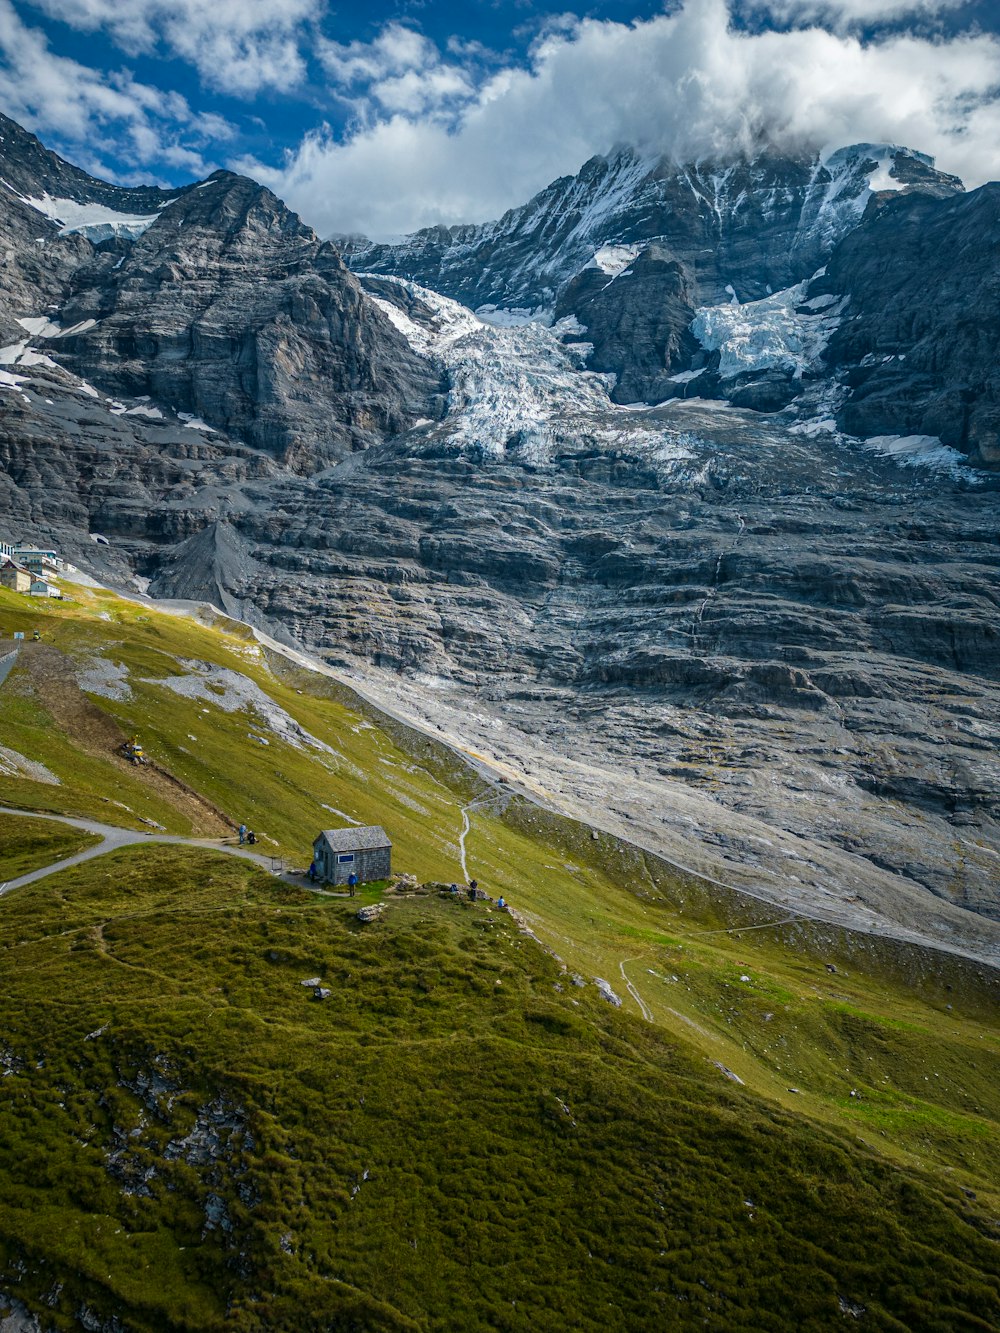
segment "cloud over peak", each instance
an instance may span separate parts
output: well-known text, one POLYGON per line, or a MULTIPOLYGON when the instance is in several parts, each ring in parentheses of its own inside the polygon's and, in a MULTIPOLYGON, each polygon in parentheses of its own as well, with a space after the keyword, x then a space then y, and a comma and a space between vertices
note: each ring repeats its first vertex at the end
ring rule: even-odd
MULTIPOLYGON (((441 51, 414 30, 393 24, 372 42, 330 48, 326 65, 334 82, 358 100, 355 128, 339 139, 321 130, 308 135, 279 170, 252 161, 240 164, 280 192, 320 232, 355 231, 378 237, 437 223, 486 220, 524 201, 558 175, 574 173, 587 158, 622 142, 686 159, 739 155, 765 140, 787 146, 820 148, 860 141, 897 141, 937 156, 940 166, 976 183, 997 174, 995 145, 1000 141, 1000 41, 977 31, 949 39, 888 28, 866 41, 852 27, 861 0, 769 0, 765 6, 792 27, 735 26, 728 0, 686 0, 674 12, 631 23, 568 18, 537 38, 525 65, 502 68, 441 51)), ((884 19, 945 8, 948 0, 873 0, 884 19)))

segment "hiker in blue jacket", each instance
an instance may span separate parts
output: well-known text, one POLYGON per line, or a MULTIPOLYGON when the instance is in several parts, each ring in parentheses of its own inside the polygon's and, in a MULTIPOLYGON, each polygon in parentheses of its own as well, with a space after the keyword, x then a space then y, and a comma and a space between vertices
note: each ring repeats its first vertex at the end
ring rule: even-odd
POLYGON ((350 893, 351 896, 355 896, 356 888, 358 881, 357 873, 351 872, 347 881, 350 893))

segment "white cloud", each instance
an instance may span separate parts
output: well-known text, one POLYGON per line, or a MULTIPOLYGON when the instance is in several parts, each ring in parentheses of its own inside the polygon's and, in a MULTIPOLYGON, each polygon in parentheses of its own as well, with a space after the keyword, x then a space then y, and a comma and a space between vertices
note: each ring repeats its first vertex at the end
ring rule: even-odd
POLYGON ((479 51, 468 47, 463 53, 465 64, 445 60, 434 43, 421 34, 398 23, 391 23, 370 43, 355 41, 348 44, 321 41, 316 52, 336 92, 363 98, 355 113, 361 118, 374 106, 377 110, 418 115, 467 101, 475 91, 470 65, 478 58, 479 51))
POLYGON ((318 49, 320 59, 334 82, 339 85, 353 84, 362 81, 376 82, 389 76, 423 68, 440 60, 437 49, 429 39, 414 30, 392 22, 371 42, 354 41, 346 44, 329 41, 321 42, 318 49))
POLYGON ((220 117, 195 116, 183 96, 136 81, 127 70, 100 72, 52 52, 42 31, 24 26, 9 0, 0 0, 0 101, 6 113, 42 136, 54 135, 82 145, 87 169, 108 176, 108 170, 101 165, 101 151, 116 156, 123 165, 147 167, 157 162, 183 167, 195 174, 203 174, 207 166, 202 153, 210 141, 231 135, 231 127, 220 117))
MULTIPOLYGON (((732 155, 767 138, 789 147, 837 146, 860 141, 895 141, 938 156, 940 166, 976 184, 997 174, 996 144, 1000 141, 1000 40, 977 32, 947 40, 893 33, 870 42, 817 27, 747 33, 732 29, 726 0, 687 0, 677 12, 634 24, 568 19, 542 36, 532 50, 529 66, 480 74, 475 92, 424 98, 399 82, 408 73, 426 76, 449 66, 420 35, 394 25, 375 43, 336 47, 326 57, 332 79, 364 97, 355 131, 339 142, 321 131, 308 136, 279 171, 246 161, 241 166, 271 186, 321 232, 354 231, 382 237, 438 222, 475 221, 497 216, 562 174, 575 172, 586 158, 623 142, 685 158, 732 155)), ((471 64, 458 66, 467 84, 473 77, 471 64)))
POLYGON ((205 85, 239 96, 251 96, 263 89, 287 90, 300 84, 306 76, 306 63, 300 50, 310 24, 323 13, 324 0, 30 0, 40 11, 81 31, 103 31, 128 55, 153 53, 161 46, 196 66, 205 85))

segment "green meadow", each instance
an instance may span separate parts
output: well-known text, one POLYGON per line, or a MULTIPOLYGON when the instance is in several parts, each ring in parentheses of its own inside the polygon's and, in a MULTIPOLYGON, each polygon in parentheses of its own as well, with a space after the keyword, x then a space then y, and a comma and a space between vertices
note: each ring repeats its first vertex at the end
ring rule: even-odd
MULTIPOLYGON (((872 1329, 992 1329, 1000 1309, 1000 1063, 996 974, 954 958, 776 914, 492 784, 438 740, 386 718, 338 683, 263 650, 240 624, 167 615, 103 592, 78 590, 75 602, 43 606, 0 591, 0 627, 41 631, 0 688, 0 740, 59 781, 0 776, 0 804, 215 840, 245 821, 282 866, 304 870, 316 831, 352 821, 383 824, 394 842, 394 868, 429 886, 463 879, 460 856, 494 899, 502 893, 518 916, 426 892, 386 896, 383 920, 363 927, 346 901, 322 897, 214 852, 153 845, 98 858, 0 898, 3 1096, 2 1291, 67 1330, 81 1306, 133 1329, 825 1328, 855 1316, 872 1329), (138 734, 152 763, 134 767, 118 747, 138 734), (331 996, 317 1001, 301 981, 317 977, 331 996), (599 995, 598 977, 621 999, 620 1009, 599 995)), ((4 880, 78 849, 67 826, 9 818, 0 825, 4 880)))

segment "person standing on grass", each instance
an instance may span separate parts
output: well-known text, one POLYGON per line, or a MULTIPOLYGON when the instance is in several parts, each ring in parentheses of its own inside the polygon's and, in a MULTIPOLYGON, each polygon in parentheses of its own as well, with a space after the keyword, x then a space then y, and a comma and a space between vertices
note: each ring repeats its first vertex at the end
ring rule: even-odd
POLYGON ((348 878, 348 885, 350 893, 350 896, 355 896, 358 879, 357 874, 352 871, 348 878))
POLYGON ((238 829, 239 844, 243 845, 245 841, 247 833, 247 827, 245 823, 241 823, 238 829))

